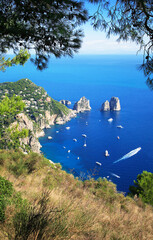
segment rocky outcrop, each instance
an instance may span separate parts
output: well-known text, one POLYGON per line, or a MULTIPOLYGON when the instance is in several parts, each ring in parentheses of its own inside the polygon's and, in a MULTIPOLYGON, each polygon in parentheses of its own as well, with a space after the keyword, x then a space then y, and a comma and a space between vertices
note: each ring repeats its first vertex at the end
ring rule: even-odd
POLYGON ((16 116, 16 120, 17 120, 19 124, 18 129, 20 131, 24 128, 25 129, 29 129, 27 130, 33 131, 34 130, 33 127, 33 122, 23 113, 18 114, 16 116))
POLYGON ((108 100, 106 100, 102 105, 100 111, 109 111, 110 109, 110 105, 108 100))
POLYGON ((62 124, 67 123, 65 122, 72 120, 70 119, 76 117, 76 111, 75 111, 71 109, 70 109, 69 113, 66 115, 61 116, 63 117, 57 117, 55 123, 58 124, 62 124))
POLYGON ((59 102, 62 104, 68 106, 66 105, 71 105, 71 101, 67 100, 60 100, 59 102))
POLYGON ((77 113, 86 111, 90 111, 91 109, 90 105, 89 100, 88 100, 84 97, 81 98, 81 99, 74 104, 73 111, 74 109, 77 113))
POLYGON ((109 103, 107 99, 102 105, 100 111, 110 111, 108 110, 115 111, 120 111, 121 109, 120 101, 118 97, 112 97, 109 103))
POLYGON ((112 97, 110 101, 110 110, 115 111, 120 111, 121 109, 120 102, 118 97, 112 97))
POLYGON ((29 136, 25 138, 21 138, 20 140, 21 150, 22 148, 23 152, 27 152, 27 145, 31 150, 31 151, 35 152, 40 153, 40 150, 41 146, 37 137, 41 133, 41 135, 43 134, 42 132, 38 133, 37 134, 34 132, 34 128, 32 120, 31 120, 23 113, 21 113, 16 116, 16 121, 11 125, 13 126, 17 125, 19 131, 22 131, 22 129, 26 129, 30 130, 29 135, 29 136))

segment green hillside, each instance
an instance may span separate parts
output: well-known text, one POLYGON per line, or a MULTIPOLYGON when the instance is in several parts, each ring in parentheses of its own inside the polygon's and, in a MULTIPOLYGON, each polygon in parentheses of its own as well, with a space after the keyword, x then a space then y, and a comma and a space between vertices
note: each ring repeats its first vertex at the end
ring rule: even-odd
POLYGON ((38 86, 28 79, 22 79, 16 82, 9 82, 1 83, 0 86, 0 101, 7 94, 8 97, 15 95, 21 96, 26 105, 26 107, 24 111, 31 119, 37 121, 35 122, 39 122, 39 119, 43 116, 45 116, 45 112, 48 111, 52 114, 56 114, 59 116, 67 115, 69 113, 69 109, 65 106, 57 101, 51 98, 43 88, 38 86))

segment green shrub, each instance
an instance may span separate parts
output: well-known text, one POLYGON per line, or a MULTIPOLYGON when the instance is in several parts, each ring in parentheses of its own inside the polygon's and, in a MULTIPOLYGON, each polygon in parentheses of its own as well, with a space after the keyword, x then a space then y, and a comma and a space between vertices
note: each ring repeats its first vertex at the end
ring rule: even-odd
POLYGON ((152 205, 153 205, 153 173, 145 171, 142 172, 144 173, 138 174, 136 182, 134 179, 134 185, 136 186, 130 186, 129 189, 130 191, 129 196, 135 197, 133 196, 137 195, 144 203, 148 203, 152 205))
POLYGON ((6 207, 9 202, 9 198, 10 198, 13 192, 13 190, 12 183, 7 180, 1 176, 0 177, 0 221, 4 221, 5 219, 5 213, 6 207))

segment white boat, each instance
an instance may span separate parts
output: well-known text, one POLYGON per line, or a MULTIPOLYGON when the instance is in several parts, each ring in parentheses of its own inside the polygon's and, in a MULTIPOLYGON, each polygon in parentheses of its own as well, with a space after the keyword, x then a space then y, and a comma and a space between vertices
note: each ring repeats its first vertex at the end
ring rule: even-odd
POLYGON ((63 146, 64 149, 67 147, 63 146))
POLYGON ((71 150, 66 151, 69 153, 70 153, 71 150))
POLYGON ((77 159, 80 159, 78 156, 77 159))
POLYGON ((101 166, 102 164, 100 162, 96 162, 96 164, 101 166))
POLYGON ((122 129, 124 127, 121 125, 119 125, 116 127, 122 129))
POLYGON ((71 129, 69 128, 71 127, 66 127, 67 130, 71 129))
POLYGON ((77 142, 77 139, 74 138, 73 141, 76 142, 77 142))
POLYGON ((48 139, 52 139, 52 137, 50 136, 48 136, 48 139))
POLYGON ((117 135, 117 139, 120 139, 119 135, 118 137, 117 135))
POLYGON ((86 139, 83 146, 84 147, 86 147, 87 146, 86 141, 86 139))
POLYGON ((56 131, 56 133, 59 133, 59 131, 56 131))
POLYGON ((113 118, 109 118, 108 121, 108 122, 112 122, 113 120, 113 118))
POLYGON ((87 137, 87 135, 86 134, 82 134, 83 137, 87 137))
POLYGON ((104 154, 107 158, 110 154, 108 153, 108 149, 107 151, 106 149, 104 154))

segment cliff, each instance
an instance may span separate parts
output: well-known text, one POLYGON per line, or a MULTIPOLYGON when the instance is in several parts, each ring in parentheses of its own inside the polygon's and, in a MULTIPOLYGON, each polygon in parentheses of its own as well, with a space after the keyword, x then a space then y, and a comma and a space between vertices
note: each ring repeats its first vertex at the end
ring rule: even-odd
POLYGON ((75 112, 57 101, 51 98, 43 88, 36 85, 28 79, 22 79, 16 82, 10 82, 0 84, 0 101, 5 97, 6 93, 8 97, 12 97, 13 95, 20 96, 25 104, 24 112, 17 115, 12 122, 13 126, 18 126, 18 130, 27 129, 29 130, 29 136, 21 140, 20 141, 21 147, 24 152, 26 152, 27 146, 34 152, 40 153, 40 148, 41 146, 37 138, 44 135, 43 129, 48 128, 52 125, 57 124, 63 124, 71 119, 71 118, 76 116, 75 112))

